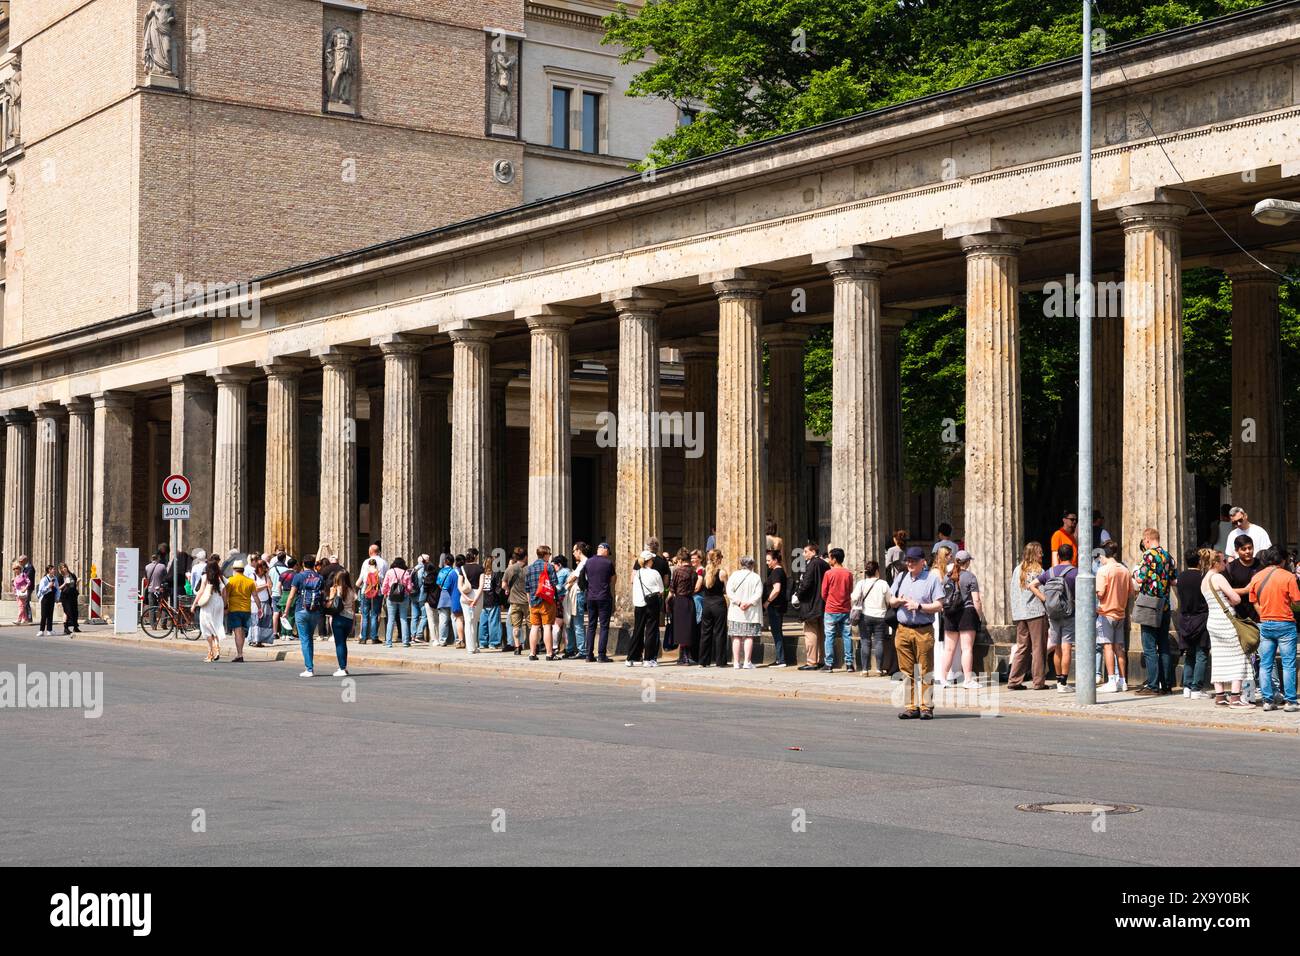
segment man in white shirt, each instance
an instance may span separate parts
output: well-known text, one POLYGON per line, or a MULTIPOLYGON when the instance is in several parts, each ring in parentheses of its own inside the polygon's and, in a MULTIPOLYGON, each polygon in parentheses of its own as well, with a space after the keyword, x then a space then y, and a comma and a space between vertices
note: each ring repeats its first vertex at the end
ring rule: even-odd
MULTIPOLYGON (((377 566, 380 580, 382 581, 387 572, 389 565, 387 561, 380 555, 380 548, 378 544, 371 544, 368 550, 368 556, 366 560, 370 558, 374 558, 377 566)), ((354 579, 360 588, 359 582, 364 581, 365 565, 365 560, 354 579)))
POLYGON ((1236 506, 1229 511, 1229 520, 1236 529, 1228 535, 1226 555, 1235 553, 1235 540, 1242 535, 1248 536, 1255 543, 1255 555, 1272 546, 1271 538, 1265 529, 1258 525, 1251 524, 1247 514, 1243 508, 1236 506))

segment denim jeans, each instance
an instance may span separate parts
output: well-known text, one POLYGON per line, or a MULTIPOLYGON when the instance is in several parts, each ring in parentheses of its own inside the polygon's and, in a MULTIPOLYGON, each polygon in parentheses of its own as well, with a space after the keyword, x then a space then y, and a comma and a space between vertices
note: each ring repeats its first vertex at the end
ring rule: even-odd
POLYGON ((568 649, 571 653, 575 652, 580 656, 586 657, 587 652, 586 629, 586 593, 578 589, 576 593, 575 602, 576 613, 567 621, 568 649))
POLYGON ((424 629, 424 602, 413 597, 409 599, 408 616, 408 633, 411 640, 417 639, 424 629))
POLYGON ((401 639, 404 644, 410 646, 410 624, 407 612, 410 602, 410 598, 398 602, 387 600, 387 609, 388 613, 386 635, 386 646, 393 646, 393 633, 395 625, 398 625, 401 639))
POLYGON ((496 606, 482 608, 478 624, 479 642, 480 647, 501 647, 501 608, 496 606))
POLYGON ((871 670, 873 655, 880 671, 887 672, 886 643, 889 637, 889 629, 885 619, 868 617, 864 614, 859 625, 859 646, 860 668, 864 671, 871 670))
POLYGON ((1206 670, 1208 662, 1208 635, 1202 635, 1205 643, 1196 645, 1189 644, 1186 649, 1183 667, 1182 685, 1186 689, 1197 691, 1204 689, 1206 681, 1206 670))
POLYGON ((339 669, 345 669, 347 665, 347 639, 354 627, 354 619, 335 614, 332 618, 332 630, 339 669))
POLYGON ((1291 622, 1265 620, 1260 622, 1261 641, 1259 646, 1260 662, 1260 685, 1265 703, 1272 702, 1277 692, 1274 684, 1274 660, 1280 656, 1282 667, 1282 691, 1287 703, 1297 703, 1297 632, 1295 624, 1291 622))
POLYGON ((786 664, 784 647, 783 626, 784 611, 770 606, 767 611, 768 623, 775 649, 773 664, 782 665, 786 664))
POLYGON ((378 640, 378 624, 382 601, 382 597, 369 598, 362 596, 360 600, 360 611, 362 618, 360 636, 361 640, 378 640))
POLYGON ((307 611, 299 609, 295 613, 295 624, 300 643, 306 671, 314 671, 313 647, 315 634, 319 629, 323 615, 322 611, 307 611))
POLYGON ((853 666, 851 628, 848 623, 849 613, 825 613, 824 618, 823 630, 824 636, 824 666, 833 666, 834 660, 834 644, 836 636, 840 636, 843 648, 843 659, 846 666, 853 666))
POLYGON ((609 623, 612 610, 612 600, 608 598, 588 600, 588 618, 587 629, 588 657, 607 657, 607 648, 609 629, 609 623))
POLYGON ((1160 627, 1141 625, 1141 630, 1146 686, 1150 689, 1172 688, 1174 676, 1175 655, 1170 652, 1168 626, 1169 615, 1165 612, 1160 627))

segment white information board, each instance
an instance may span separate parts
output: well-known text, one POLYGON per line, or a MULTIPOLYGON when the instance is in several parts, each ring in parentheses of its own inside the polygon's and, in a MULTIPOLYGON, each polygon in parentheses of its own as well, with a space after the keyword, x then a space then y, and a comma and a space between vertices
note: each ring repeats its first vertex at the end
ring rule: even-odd
POLYGON ((114 634, 133 633, 138 629, 140 572, 139 567, 139 550, 134 548, 117 548, 114 584, 114 603, 113 626, 114 634))

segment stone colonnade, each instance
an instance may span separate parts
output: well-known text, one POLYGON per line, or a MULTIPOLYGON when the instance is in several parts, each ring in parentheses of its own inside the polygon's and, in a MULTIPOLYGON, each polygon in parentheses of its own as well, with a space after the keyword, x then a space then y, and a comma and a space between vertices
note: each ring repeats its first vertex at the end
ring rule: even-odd
MULTIPOLYGON (((421 354, 433 346, 432 336, 383 335, 360 347, 329 347, 260 364, 266 387, 268 441, 263 527, 248 527, 248 401, 258 369, 234 366, 170 379, 171 467, 190 476, 194 489, 187 539, 222 555, 234 547, 282 545, 303 554, 327 545, 349 569, 357 567, 357 363, 379 351, 384 381, 369 390, 372 504, 386 555, 413 557, 448 540, 455 551, 504 546, 506 467, 522 466, 524 449, 505 447, 505 393, 514 371, 493 367, 492 352, 500 321, 461 321, 438 329, 450 339, 451 377, 421 379, 421 354), (301 465, 296 455, 301 376, 317 366, 322 376, 319 541, 302 541, 301 465)), ((769 517, 791 552, 809 530, 805 496, 802 358, 807 326, 764 322, 763 300, 778 274, 740 267, 700 277, 716 298, 717 332, 665 343, 660 328, 676 293, 661 287, 614 289, 602 298, 615 312, 617 348, 606 360, 617 439, 600 469, 616 516, 612 527, 616 565, 622 573, 651 536, 663 539, 664 475, 658 428, 661 345, 679 346, 685 374, 685 412, 700 415, 708 436, 699 455, 685 458, 683 539, 701 547, 712 526, 729 565, 747 553, 760 560, 769 517), (763 344, 769 351, 770 394, 764 402, 763 344)), ((1122 369, 1122 400, 1098 405, 1098 499, 1121 530, 1129 561, 1138 545, 1136 530, 1152 525, 1176 555, 1190 542, 1183 423, 1179 234, 1189 206, 1174 194, 1116 207, 1125 239, 1124 323, 1098 318, 1100 365, 1122 369)), ((132 497, 155 492, 134 486, 135 393, 107 391, 6 412, 4 434, 5 499, 2 544, 6 565, 25 552, 39 562, 63 558, 83 575, 92 563, 108 574, 114 547, 132 539, 132 497)), ((1009 625, 1006 581, 1024 543, 1018 291, 1020 255, 1037 228, 1017 221, 983 220, 944 231, 965 258, 967 331, 965 537, 981 575, 990 625, 1009 625)), ((896 327, 887 324, 881 288, 898 253, 888 247, 852 246, 812 254, 833 283, 833 414, 829 485, 831 540, 854 571, 882 554, 903 511, 896 327)), ((1234 287, 1234 486, 1256 520, 1281 538, 1285 529, 1277 338, 1277 276, 1245 260, 1228 267, 1234 287)), ((517 309, 513 319, 529 327, 528 543, 568 553, 573 525, 570 427, 572 334, 585 312, 558 301, 517 309)))

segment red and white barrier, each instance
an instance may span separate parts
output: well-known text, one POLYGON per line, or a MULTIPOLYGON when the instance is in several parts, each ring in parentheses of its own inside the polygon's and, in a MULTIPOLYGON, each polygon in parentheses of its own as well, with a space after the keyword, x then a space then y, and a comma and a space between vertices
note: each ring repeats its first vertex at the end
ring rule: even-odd
POLYGON ((91 578, 90 583, 88 617, 89 621, 104 621, 102 608, 103 594, 103 583, 101 578, 91 578))

